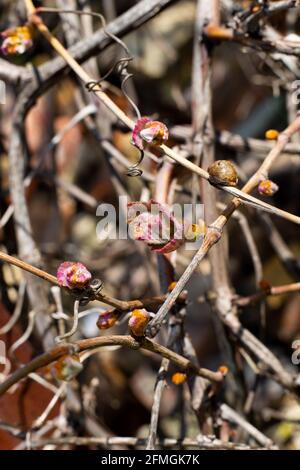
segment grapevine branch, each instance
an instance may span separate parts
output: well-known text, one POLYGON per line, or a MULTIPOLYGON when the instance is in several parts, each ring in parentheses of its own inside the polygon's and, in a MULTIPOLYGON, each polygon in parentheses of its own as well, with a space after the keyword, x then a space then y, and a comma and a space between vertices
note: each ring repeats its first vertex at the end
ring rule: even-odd
MULTIPOLYGON (((131 300, 127 301, 116 299, 102 292, 95 293, 95 299, 99 301, 107 304, 123 312, 141 308, 145 308, 149 310, 155 309, 166 300, 166 295, 157 296, 150 298, 146 298, 142 300, 131 300)), ((24 261, 0 251, 0 260, 11 264, 52 284, 61 287, 56 277, 41 269, 31 265, 24 261)), ((186 298, 186 294, 182 294, 179 299, 179 302, 185 302, 186 298)), ((70 290, 66 288, 65 290, 70 293, 70 290)))
POLYGON ((102 347, 116 345, 126 347, 135 350, 146 350, 158 354, 174 363, 178 367, 185 372, 200 376, 217 383, 223 381, 223 376, 221 372, 214 372, 204 368, 200 368, 184 357, 153 341, 145 338, 139 341, 130 336, 121 335, 123 336, 107 336, 91 338, 75 342, 71 344, 63 344, 55 347, 34 359, 30 362, 18 369, 7 378, 7 380, 0 384, 0 396, 16 383, 25 378, 31 373, 56 361, 61 357, 70 353, 71 350, 81 352, 95 349, 102 347))

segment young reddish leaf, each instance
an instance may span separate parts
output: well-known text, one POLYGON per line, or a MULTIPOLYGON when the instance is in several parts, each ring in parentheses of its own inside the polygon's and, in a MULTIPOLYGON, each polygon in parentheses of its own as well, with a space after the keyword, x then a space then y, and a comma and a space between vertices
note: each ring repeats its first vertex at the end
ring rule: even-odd
POLYGON ((154 251, 158 253, 168 253, 174 251, 180 247, 185 241, 183 224, 179 223, 167 206, 165 206, 155 201, 151 200, 147 203, 135 202, 128 203, 128 222, 132 235, 135 240, 144 242, 154 251))

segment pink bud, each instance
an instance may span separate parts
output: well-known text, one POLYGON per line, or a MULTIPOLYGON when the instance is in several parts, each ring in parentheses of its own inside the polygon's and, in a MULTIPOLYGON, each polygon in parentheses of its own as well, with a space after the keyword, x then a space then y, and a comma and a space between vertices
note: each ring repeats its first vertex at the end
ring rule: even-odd
POLYGON ((261 195, 272 196, 277 192, 279 188, 277 184, 270 180, 263 180, 265 181, 261 181, 258 187, 258 191, 261 195))
POLYGON ((97 321, 97 327, 101 330, 109 329, 110 328, 115 325, 115 324, 121 316, 122 312, 115 309, 112 309, 107 311, 100 314, 97 321))
POLYGON ((147 325, 150 319, 149 313, 144 309, 139 310, 137 309, 132 311, 128 324, 132 333, 136 336, 139 337, 143 336, 147 325))
POLYGON ((81 289, 85 287, 91 279, 92 277, 91 273, 87 269, 82 263, 78 262, 63 262, 59 267, 57 271, 57 278, 60 285, 72 289, 81 289))
POLYGON ((149 144, 161 146, 160 145, 167 141, 169 136, 168 129, 162 122, 158 121, 153 121, 147 117, 142 117, 137 121, 133 130, 132 137, 132 143, 138 148, 142 151, 145 149, 145 145, 149 144))

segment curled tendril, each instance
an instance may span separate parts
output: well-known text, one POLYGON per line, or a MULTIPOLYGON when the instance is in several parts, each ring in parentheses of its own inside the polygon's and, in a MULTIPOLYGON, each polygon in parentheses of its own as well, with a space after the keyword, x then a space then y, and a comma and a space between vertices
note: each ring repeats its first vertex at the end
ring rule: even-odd
POLYGON ((143 171, 139 168, 138 168, 141 163, 142 163, 144 156, 144 152, 143 150, 139 150, 140 152, 140 157, 137 163, 134 165, 128 168, 126 175, 130 177, 138 177, 142 175, 143 173, 143 171))
MULTIPOLYGON (((121 84, 121 89, 124 95, 136 113, 137 119, 141 119, 141 114, 137 106, 133 100, 128 94, 125 89, 125 85, 129 79, 133 78, 133 73, 128 73, 127 69, 128 65, 131 60, 133 60, 133 57, 130 57, 130 61, 128 59, 125 65, 125 61, 124 61, 121 69, 119 69, 119 74, 120 72, 121 77, 123 77, 121 84)), ((120 65, 120 60, 119 62, 119 67, 120 65)))
POLYGON ((131 53, 129 49, 123 41, 112 33, 108 31, 106 21, 103 15, 99 13, 82 11, 80 10, 67 10, 55 8, 49 8, 41 7, 36 9, 36 12, 55 13, 68 13, 80 15, 87 15, 92 16, 97 18, 101 21, 104 33, 114 42, 120 45, 127 55, 127 56, 119 59, 110 69, 106 74, 97 81, 91 81, 86 84, 86 87, 89 92, 97 91, 95 89, 101 87, 101 83, 109 77, 115 69, 120 75, 122 79, 121 85, 121 89, 125 97, 136 113, 138 120, 141 116, 140 112, 137 106, 133 100, 128 94, 125 89, 125 85, 128 80, 134 75, 129 73, 127 69, 130 62, 132 62, 134 58, 131 53))
MULTIPOLYGON (((92 92, 97 91, 98 88, 101 88, 101 83, 107 79, 115 69, 117 72, 122 74, 124 69, 126 69, 130 61, 133 60, 133 57, 127 57, 125 58, 120 58, 106 73, 106 74, 96 81, 91 81, 85 84, 86 87, 89 92, 92 92)), ((132 99, 126 96, 127 100, 131 100, 132 99)), ((125 95, 127 94, 122 90, 125 95)), ((122 83, 121 86, 122 88, 122 83)))
POLYGON ((93 92, 97 91, 97 89, 101 87, 101 81, 103 80, 98 80, 100 81, 91 81, 85 84, 85 86, 88 92, 93 92))
POLYGON ((80 301, 78 300, 77 299, 74 303, 74 309, 73 324, 71 330, 66 333, 65 334, 60 336, 60 335, 55 337, 55 342, 58 343, 59 343, 70 337, 74 335, 78 328, 79 318, 79 309, 80 301))
POLYGON ((131 166, 133 167, 128 168, 128 171, 126 173, 127 176, 132 177, 138 177, 142 175, 143 173, 141 169, 136 166, 131 166))
POLYGON ((86 87, 89 92, 95 92, 99 88, 101 88, 101 83, 107 79, 114 71, 118 72, 122 78, 121 85, 121 89, 125 97, 130 104, 134 110, 138 119, 142 116, 137 106, 133 100, 128 94, 125 89, 126 82, 134 75, 129 73, 127 69, 129 64, 133 60, 133 56, 128 57, 120 58, 108 71, 103 77, 96 81, 91 81, 85 84, 86 87))

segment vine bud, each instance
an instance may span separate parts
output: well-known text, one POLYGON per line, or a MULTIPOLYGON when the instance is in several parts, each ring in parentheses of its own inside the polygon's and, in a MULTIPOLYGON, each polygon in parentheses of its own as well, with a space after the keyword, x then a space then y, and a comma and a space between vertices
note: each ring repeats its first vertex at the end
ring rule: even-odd
POLYGON ((148 312, 144 309, 136 309, 132 311, 128 324, 131 331, 134 336, 140 337, 144 336, 144 333, 148 323, 150 319, 150 316, 148 312))
POLYGON ((169 136, 168 129, 165 124, 159 121, 153 121, 147 117, 142 117, 137 121, 133 130, 132 137, 132 142, 139 150, 144 151, 146 144, 149 144, 159 146, 166 142, 169 136))
POLYGON ((227 366, 223 365, 219 367, 218 370, 218 371, 222 373, 223 376, 226 376, 228 374, 229 370, 227 366))
POLYGON ((175 287, 176 287, 177 283, 178 282, 174 281, 170 283, 168 287, 168 292, 172 292, 175 287))
POLYGON ((228 160, 218 160, 211 164, 208 169, 209 177, 211 182, 218 185, 229 186, 236 186, 238 182, 238 176, 237 171, 234 165, 228 160))
POLYGON ((79 355, 75 354, 71 355, 65 355, 63 356, 55 362, 51 370, 55 378, 62 381, 70 381, 74 378, 80 373, 84 366, 81 364, 79 355))
POLYGON ((187 381, 187 375, 185 373, 177 372, 172 375, 172 382, 176 385, 180 385, 187 381))
POLYGON ((23 54, 29 50, 33 45, 33 28, 28 25, 27 25, 9 29, 1 33, 3 40, 1 47, 2 54, 6 56, 18 56, 23 54))
POLYGON ((263 180, 265 181, 261 181, 258 186, 258 190, 259 194, 267 196, 272 196, 277 192, 279 188, 277 184, 270 180, 263 180))
POLYGON ((279 132, 278 131, 273 129, 268 129, 270 130, 267 130, 265 134, 265 138, 268 140, 276 140, 278 138, 279 134, 279 132))
POLYGON ((57 271, 57 279, 59 283, 62 287, 66 287, 70 289, 82 289, 87 286, 92 277, 91 273, 87 269, 82 263, 76 262, 63 262, 59 267, 57 271))
POLYGON ((113 327, 120 317, 122 313, 122 312, 119 311, 115 309, 112 309, 107 311, 100 314, 97 321, 97 327, 101 330, 105 330, 110 328, 113 327))

